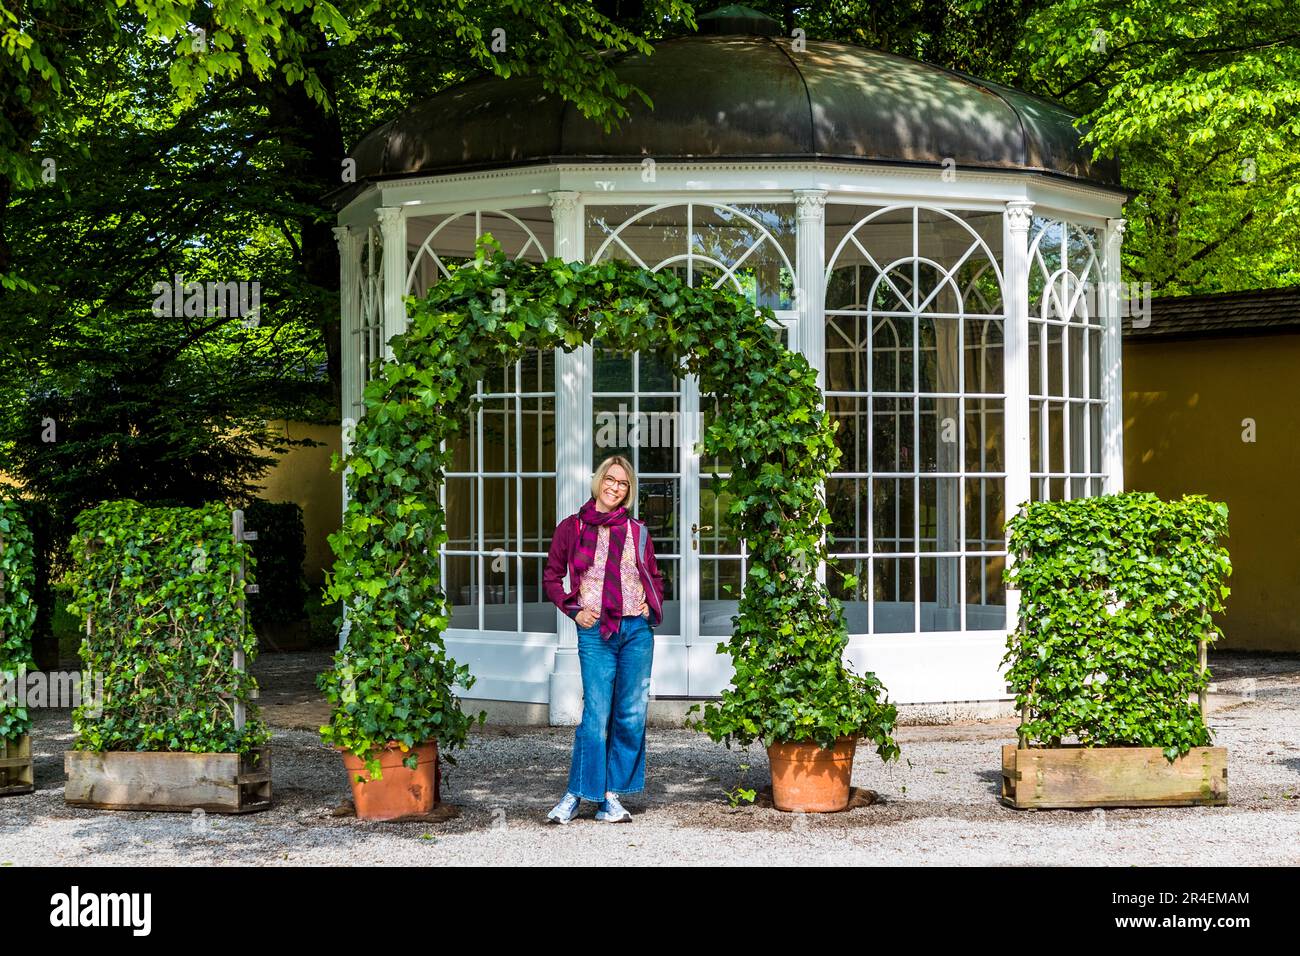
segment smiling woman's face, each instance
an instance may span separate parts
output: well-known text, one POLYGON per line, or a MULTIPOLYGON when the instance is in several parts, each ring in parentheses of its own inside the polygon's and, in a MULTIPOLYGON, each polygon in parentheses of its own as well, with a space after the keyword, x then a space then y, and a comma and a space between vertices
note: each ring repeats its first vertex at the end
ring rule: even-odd
POLYGON ((629 484, 628 475, 623 467, 616 463, 608 468, 601 483, 599 501, 602 510, 612 510, 622 504, 628 492, 629 484))

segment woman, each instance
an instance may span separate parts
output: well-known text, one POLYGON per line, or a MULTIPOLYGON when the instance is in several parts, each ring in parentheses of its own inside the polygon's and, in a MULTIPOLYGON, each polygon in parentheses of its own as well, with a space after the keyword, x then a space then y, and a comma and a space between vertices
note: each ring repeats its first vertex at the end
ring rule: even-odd
POLYGON ((663 584, 646 524, 628 515, 628 504, 636 500, 636 480, 631 463, 623 456, 611 456, 601 463, 592 480, 592 496, 579 511, 560 522, 555 531, 543 578, 546 596, 576 622, 584 699, 582 720, 576 731, 567 792, 547 818, 565 825, 577 814, 581 798, 600 803, 595 819, 608 822, 629 822, 632 817, 619 801, 619 795, 644 790, 646 723, 654 641, 652 629, 662 621, 663 584), (570 590, 562 583, 567 572, 570 590))

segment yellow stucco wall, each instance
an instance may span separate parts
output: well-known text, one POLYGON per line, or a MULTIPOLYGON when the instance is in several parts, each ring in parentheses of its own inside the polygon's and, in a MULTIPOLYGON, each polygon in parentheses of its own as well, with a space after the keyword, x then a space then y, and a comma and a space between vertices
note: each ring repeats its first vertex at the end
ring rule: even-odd
POLYGON ((1300 488, 1300 334, 1136 343, 1128 339, 1123 347, 1125 488, 1153 492, 1165 498, 1196 492, 1229 504, 1228 544, 1233 566, 1222 647, 1300 651, 1300 488), (1255 442, 1242 441, 1246 418, 1255 422, 1255 442))
POLYGON ((339 528, 341 505, 341 475, 330 470, 330 456, 340 450, 340 431, 338 426, 317 425, 294 421, 278 421, 269 423, 274 432, 296 439, 306 438, 326 443, 322 446, 290 448, 266 475, 261 496, 269 501, 294 501, 303 509, 306 544, 304 571, 308 581, 314 584, 322 580, 323 570, 333 564, 333 555, 326 538, 339 528))

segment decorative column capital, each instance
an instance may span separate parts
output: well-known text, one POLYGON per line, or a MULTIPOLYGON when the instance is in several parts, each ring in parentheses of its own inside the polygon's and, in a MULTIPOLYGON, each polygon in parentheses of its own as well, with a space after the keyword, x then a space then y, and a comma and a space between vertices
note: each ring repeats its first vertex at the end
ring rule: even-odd
POLYGON ((821 219, 824 213, 827 191, 815 189, 797 189, 793 191, 795 201, 797 218, 801 220, 812 220, 821 219))
POLYGON ((1032 222, 1034 202, 1026 200, 1011 200, 1006 205, 1006 214, 1009 227, 1011 231, 1027 234, 1032 222))
POLYGON ((570 214, 576 211, 582 195, 578 191, 558 190, 549 192, 550 207, 555 215, 563 215, 570 214))
POLYGON ((336 241, 340 255, 345 255, 348 251, 348 247, 352 237, 352 231, 350 227, 346 226, 336 226, 331 229, 336 241))
POLYGON ((1107 224, 1109 231, 1109 239, 1111 243, 1117 244, 1121 242, 1126 230, 1126 224, 1127 220, 1124 218, 1112 218, 1107 220, 1107 224))
POLYGON ((382 229, 386 232, 396 228, 400 225, 402 218, 402 209, 399 207, 379 207, 376 211, 378 221, 382 229))

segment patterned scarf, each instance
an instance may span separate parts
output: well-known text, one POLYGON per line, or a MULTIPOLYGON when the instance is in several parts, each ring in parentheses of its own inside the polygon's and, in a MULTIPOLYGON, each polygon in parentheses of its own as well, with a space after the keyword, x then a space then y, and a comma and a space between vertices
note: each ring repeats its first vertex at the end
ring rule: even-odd
POLYGON ((603 579, 601 610, 599 622, 602 637, 607 638, 619 630, 623 613, 622 600, 621 562, 628 530, 628 514, 624 505, 607 512, 598 511, 594 498, 590 498, 578 511, 582 526, 573 563, 579 575, 584 574, 594 561, 600 525, 609 527, 609 544, 603 579))

